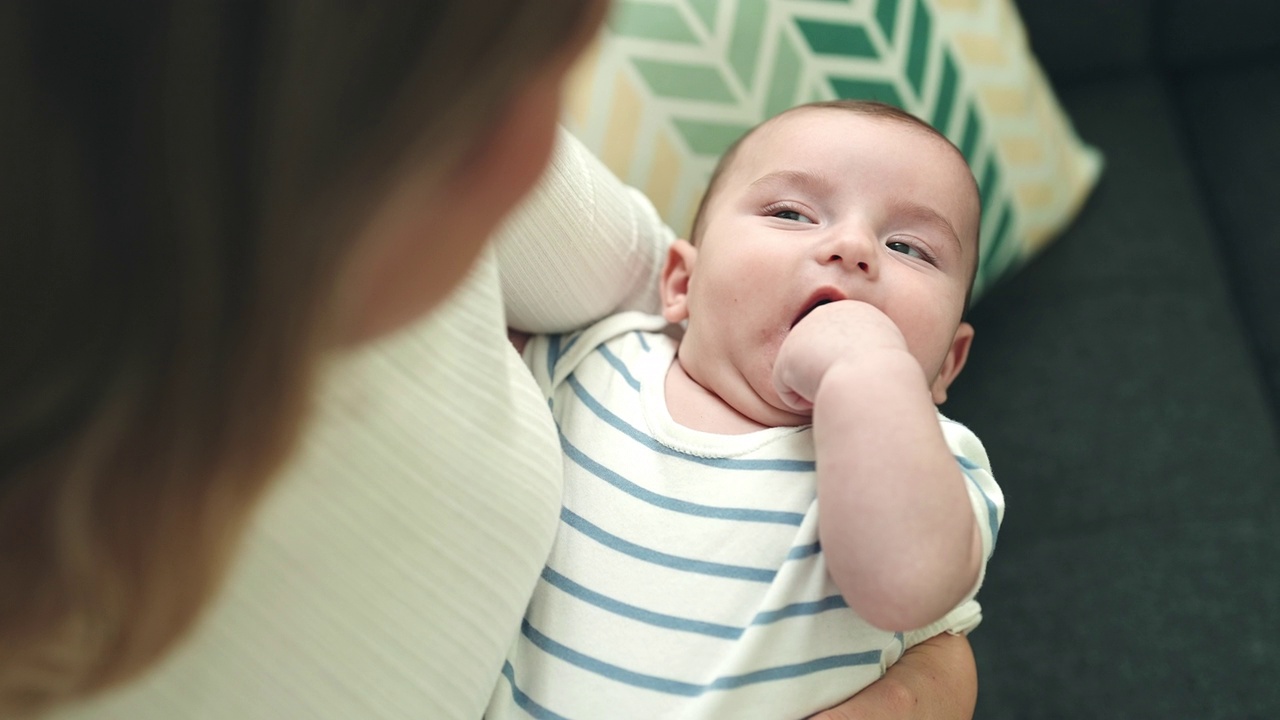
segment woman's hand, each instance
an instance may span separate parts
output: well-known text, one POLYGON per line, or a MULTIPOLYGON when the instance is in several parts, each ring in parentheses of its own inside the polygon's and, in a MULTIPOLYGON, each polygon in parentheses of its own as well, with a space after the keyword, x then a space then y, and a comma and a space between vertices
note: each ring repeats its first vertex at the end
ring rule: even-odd
POLYGON ((882 678, 840 705, 813 716, 811 720, 972 720, 975 708, 977 692, 976 666, 969 641, 963 636, 944 633, 933 637, 907 650, 882 678))

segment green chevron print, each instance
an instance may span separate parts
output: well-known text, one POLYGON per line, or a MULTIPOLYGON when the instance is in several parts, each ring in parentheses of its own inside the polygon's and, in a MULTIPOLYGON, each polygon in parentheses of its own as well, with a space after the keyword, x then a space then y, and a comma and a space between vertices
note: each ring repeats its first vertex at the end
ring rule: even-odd
POLYGON ((1029 53, 1011 0, 616 0, 601 47, 578 69, 565 122, 625 180, 646 192, 677 231, 685 231, 710 171, 721 152, 751 126, 783 110, 806 101, 840 98, 874 99, 895 104, 932 123, 962 150, 979 182, 983 205, 982 249, 977 293, 1028 257, 1069 219, 1097 178, 1101 158, 1077 139, 1029 53))

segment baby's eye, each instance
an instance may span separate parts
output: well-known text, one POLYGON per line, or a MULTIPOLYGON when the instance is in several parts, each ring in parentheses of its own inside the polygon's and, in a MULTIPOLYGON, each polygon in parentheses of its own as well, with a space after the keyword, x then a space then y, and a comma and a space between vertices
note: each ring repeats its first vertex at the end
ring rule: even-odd
POLYGON ((919 249, 905 242, 893 240, 887 243, 887 247, 891 250, 925 260, 930 260, 919 249))
POLYGON ((773 212, 773 216, 785 220, 813 224, 814 221, 796 210, 786 209, 782 209, 773 212))

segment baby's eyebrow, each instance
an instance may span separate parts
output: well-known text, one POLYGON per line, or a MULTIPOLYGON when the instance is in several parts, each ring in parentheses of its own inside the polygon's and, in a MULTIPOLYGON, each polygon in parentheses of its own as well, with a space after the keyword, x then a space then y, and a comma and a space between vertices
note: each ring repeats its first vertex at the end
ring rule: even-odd
POLYGON ((750 188, 773 185, 786 186, 795 186, 807 191, 815 193, 829 193, 835 187, 835 183, 826 175, 807 170, 779 170, 765 174, 751 183, 750 188))
POLYGON ((907 201, 896 202, 893 208, 894 215, 925 224, 933 226, 955 245, 958 252, 963 252, 963 247, 956 229, 948 219, 931 207, 907 201))

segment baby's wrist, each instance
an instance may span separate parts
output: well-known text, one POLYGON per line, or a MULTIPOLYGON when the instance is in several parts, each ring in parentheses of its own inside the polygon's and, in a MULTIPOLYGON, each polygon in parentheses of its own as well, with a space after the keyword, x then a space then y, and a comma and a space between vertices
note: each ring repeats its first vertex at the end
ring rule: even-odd
POLYGON ((831 370, 842 369, 846 372, 875 374, 881 372, 901 368, 916 370, 923 376, 919 363, 906 347, 899 347, 892 345, 885 345, 865 349, 858 353, 841 359, 833 364, 831 370))
POLYGON ((821 402, 826 391, 837 392, 842 396, 848 393, 858 393, 858 388, 873 383, 878 387, 898 385, 905 389, 920 389, 928 393, 928 382, 923 370, 914 356, 904 348, 885 347, 859 353, 856 357, 845 358, 833 363, 823 375, 814 398, 815 406, 821 402))

